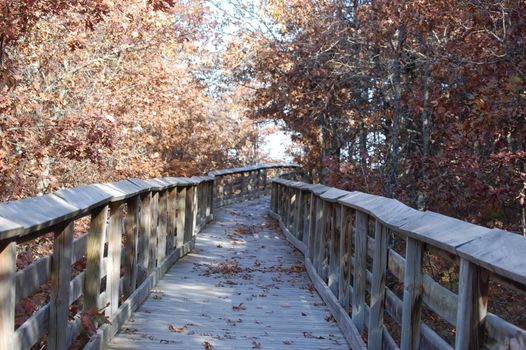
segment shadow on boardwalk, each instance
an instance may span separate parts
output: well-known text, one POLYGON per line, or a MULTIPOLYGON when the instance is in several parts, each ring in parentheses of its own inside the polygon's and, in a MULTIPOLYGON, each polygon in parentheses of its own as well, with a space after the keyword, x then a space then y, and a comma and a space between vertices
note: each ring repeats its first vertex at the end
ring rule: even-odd
POLYGON ((268 199, 259 199, 216 210, 214 222, 198 235, 195 251, 175 264, 130 321, 122 329, 110 345, 112 349, 349 349, 346 341, 323 302, 313 288, 303 268, 303 256, 287 242, 274 221, 267 216, 268 199))

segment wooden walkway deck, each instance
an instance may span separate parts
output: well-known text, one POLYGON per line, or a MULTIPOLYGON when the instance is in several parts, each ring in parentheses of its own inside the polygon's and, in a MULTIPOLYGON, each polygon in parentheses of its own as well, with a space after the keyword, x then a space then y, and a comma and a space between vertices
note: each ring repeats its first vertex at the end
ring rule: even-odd
POLYGON ((146 301, 112 341, 109 348, 115 349, 349 349, 346 340, 324 304, 312 286, 303 267, 303 256, 288 243, 275 222, 266 215, 269 207, 268 197, 219 209, 215 213, 215 221, 197 236, 196 250, 176 263, 161 281, 146 301))

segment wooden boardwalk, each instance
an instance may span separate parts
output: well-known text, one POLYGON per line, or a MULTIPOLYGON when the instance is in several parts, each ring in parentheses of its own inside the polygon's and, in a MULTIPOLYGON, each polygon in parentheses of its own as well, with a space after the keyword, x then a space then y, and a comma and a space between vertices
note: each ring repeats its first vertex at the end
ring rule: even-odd
POLYGON ((216 210, 214 222, 198 235, 195 251, 177 262, 159 283, 148 299, 110 343, 110 349, 348 349, 346 340, 323 302, 315 291, 304 270, 302 254, 298 252, 287 242, 274 221, 267 216, 268 198, 233 205, 216 210))

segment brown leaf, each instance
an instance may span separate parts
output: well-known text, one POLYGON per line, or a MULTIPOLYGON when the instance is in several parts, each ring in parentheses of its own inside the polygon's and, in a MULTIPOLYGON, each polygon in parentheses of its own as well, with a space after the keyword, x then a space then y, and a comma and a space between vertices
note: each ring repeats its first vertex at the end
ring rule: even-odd
POLYGON ((238 306, 234 306, 232 307, 233 311, 239 312, 243 310, 246 310, 246 305, 245 307, 244 303, 240 303, 238 306))
POLYGON ((177 333, 181 333, 186 331, 187 329, 187 325, 181 326, 183 327, 178 327, 172 324, 171 323, 168 327, 169 331, 177 333))

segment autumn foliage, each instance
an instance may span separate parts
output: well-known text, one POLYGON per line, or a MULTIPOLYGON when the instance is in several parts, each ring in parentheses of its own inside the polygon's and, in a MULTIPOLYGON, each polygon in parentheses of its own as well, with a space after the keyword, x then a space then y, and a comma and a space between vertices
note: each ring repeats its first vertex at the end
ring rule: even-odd
POLYGON ((86 183, 108 181, 129 177, 153 177, 163 175, 198 175, 212 168, 221 168, 253 161, 256 130, 252 122, 241 117, 235 104, 227 97, 211 93, 204 74, 213 67, 213 53, 205 48, 214 25, 206 15, 208 8, 202 1, 133 0, 127 1, 93 0, 85 1, 34 1, 0 2, 0 91, 0 200, 13 199, 86 183))
POLYGON ((232 42, 227 56, 233 70, 232 79, 244 82, 255 89, 245 100, 249 116, 257 120, 271 119, 280 121, 302 147, 295 157, 321 181, 351 189, 392 196, 420 209, 429 209, 483 224, 525 232, 526 144, 526 4, 520 1, 345 1, 275 0, 251 11, 262 13, 265 20, 259 31, 247 30, 232 42))

